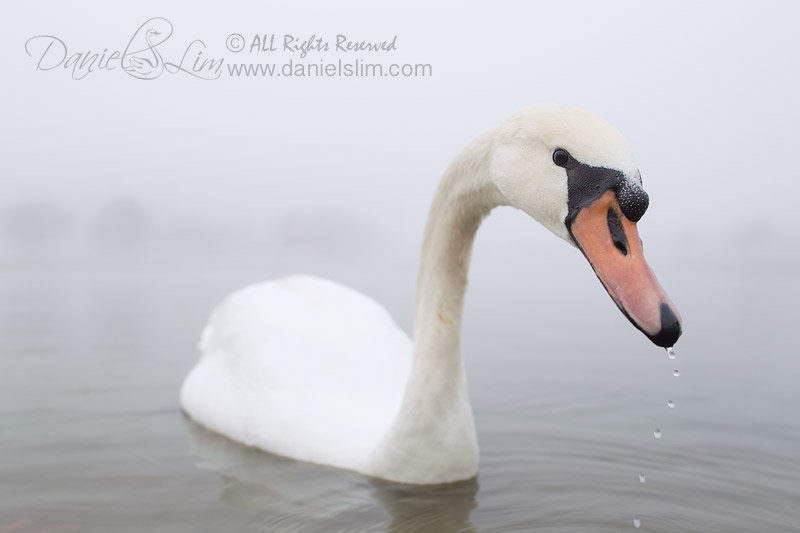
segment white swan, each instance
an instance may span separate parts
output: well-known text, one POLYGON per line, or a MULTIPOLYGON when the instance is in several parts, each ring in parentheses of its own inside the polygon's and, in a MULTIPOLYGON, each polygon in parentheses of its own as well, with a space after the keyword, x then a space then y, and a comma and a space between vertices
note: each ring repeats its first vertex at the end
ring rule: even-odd
POLYGON ((681 333, 679 316, 643 259, 636 224, 649 203, 629 146, 617 130, 587 111, 568 106, 548 105, 524 108, 469 144, 446 169, 434 198, 424 235, 417 284, 413 344, 381 306, 366 296, 333 282, 306 276, 296 276, 246 287, 228 297, 213 313, 200 344, 202 357, 186 378, 181 391, 181 407, 196 422, 231 439, 288 457, 357 471, 368 475, 404 483, 429 484, 469 479, 478 473, 478 447, 460 349, 460 326, 472 241, 482 219, 495 206, 510 205, 521 209, 557 235, 580 248, 615 302, 631 322, 659 346, 672 346, 681 333))

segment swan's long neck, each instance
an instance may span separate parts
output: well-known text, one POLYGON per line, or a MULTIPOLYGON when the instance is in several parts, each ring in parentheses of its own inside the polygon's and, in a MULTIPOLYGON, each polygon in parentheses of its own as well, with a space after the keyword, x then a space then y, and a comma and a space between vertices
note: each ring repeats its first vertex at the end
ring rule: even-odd
POLYGON ((386 477, 400 481, 420 483, 439 482, 472 477, 477 473, 478 459, 477 443, 460 345, 462 313, 472 246, 476 232, 482 220, 494 207, 503 203, 503 198, 489 178, 489 161, 491 146, 491 134, 477 139, 458 155, 445 172, 434 197, 424 235, 418 274, 414 326, 414 349, 412 370, 399 414, 380 451, 387 468, 386 477), (441 479, 443 470, 453 479, 441 479))

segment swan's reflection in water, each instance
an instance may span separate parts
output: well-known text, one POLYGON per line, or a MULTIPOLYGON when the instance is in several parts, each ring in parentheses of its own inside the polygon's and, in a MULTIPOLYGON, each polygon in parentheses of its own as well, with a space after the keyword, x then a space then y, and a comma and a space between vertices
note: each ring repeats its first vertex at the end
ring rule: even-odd
POLYGON ((476 496, 479 487, 476 479, 458 483, 434 486, 409 486, 366 477, 358 474, 324 466, 309 464, 269 454, 253 448, 246 447, 204 429, 184 415, 183 419, 191 441, 192 452, 198 459, 198 467, 215 471, 225 481, 221 499, 232 506, 259 512, 260 531, 279 532, 371 532, 386 531, 391 533, 414 532, 474 532, 469 518, 471 512, 476 506, 476 496))

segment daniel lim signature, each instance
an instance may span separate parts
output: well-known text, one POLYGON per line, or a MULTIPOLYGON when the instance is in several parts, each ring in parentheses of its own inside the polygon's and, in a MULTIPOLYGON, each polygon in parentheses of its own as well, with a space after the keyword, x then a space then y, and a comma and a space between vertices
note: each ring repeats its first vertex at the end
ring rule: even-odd
POLYGON ((201 40, 193 40, 188 44, 178 62, 166 61, 162 55, 163 45, 173 33, 173 26, 167 19, 156 17, 148 20, 137 29, 123 51, 104 48, 102 52, 83 51, 71 53, 66 43, 60 38, 50 35, 40 35, 32 37, 25 42, 25 51, 37 61, 35 69, 45 71, 61 68, 70 71, 73 79, 82 79, 97 71, 120 69, 132 77, 143 80, 150 80, 158 78, 165 72, 172 74, 183 73, 205 80, 214 80, 220 77, 224 58, 214 59, 204 55, 207 45, 201 40))

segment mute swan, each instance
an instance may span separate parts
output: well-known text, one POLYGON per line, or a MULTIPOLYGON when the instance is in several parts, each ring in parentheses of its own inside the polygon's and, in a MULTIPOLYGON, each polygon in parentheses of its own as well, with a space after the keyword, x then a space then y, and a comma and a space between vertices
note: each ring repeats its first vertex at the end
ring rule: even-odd
POLYGON ((658 346, 671 347, 681 334, 680 317, 644 260, 636 225, 649 203, 630 149, 622 134, 592 113, 570 106, 543 105, 524 108, 470 143, 446 169, 434 198, 424 234, 417 284, 413 343, 395 324, 385 309, 366 296, 333 282, 302 275, 253 285, 232 294, 214 310, 200 342, 201 358, 183 382, 180 399, 183 409, 197 423, 241 443, 295 459, 334 466, 401 483, 434 484, 468 479, 477 475, 479 454, 460 346, 460 325, 472 243, 481 220, 496 206, 510 205, 522 210, 557 235, 581 250, 621 312, 658 346))

